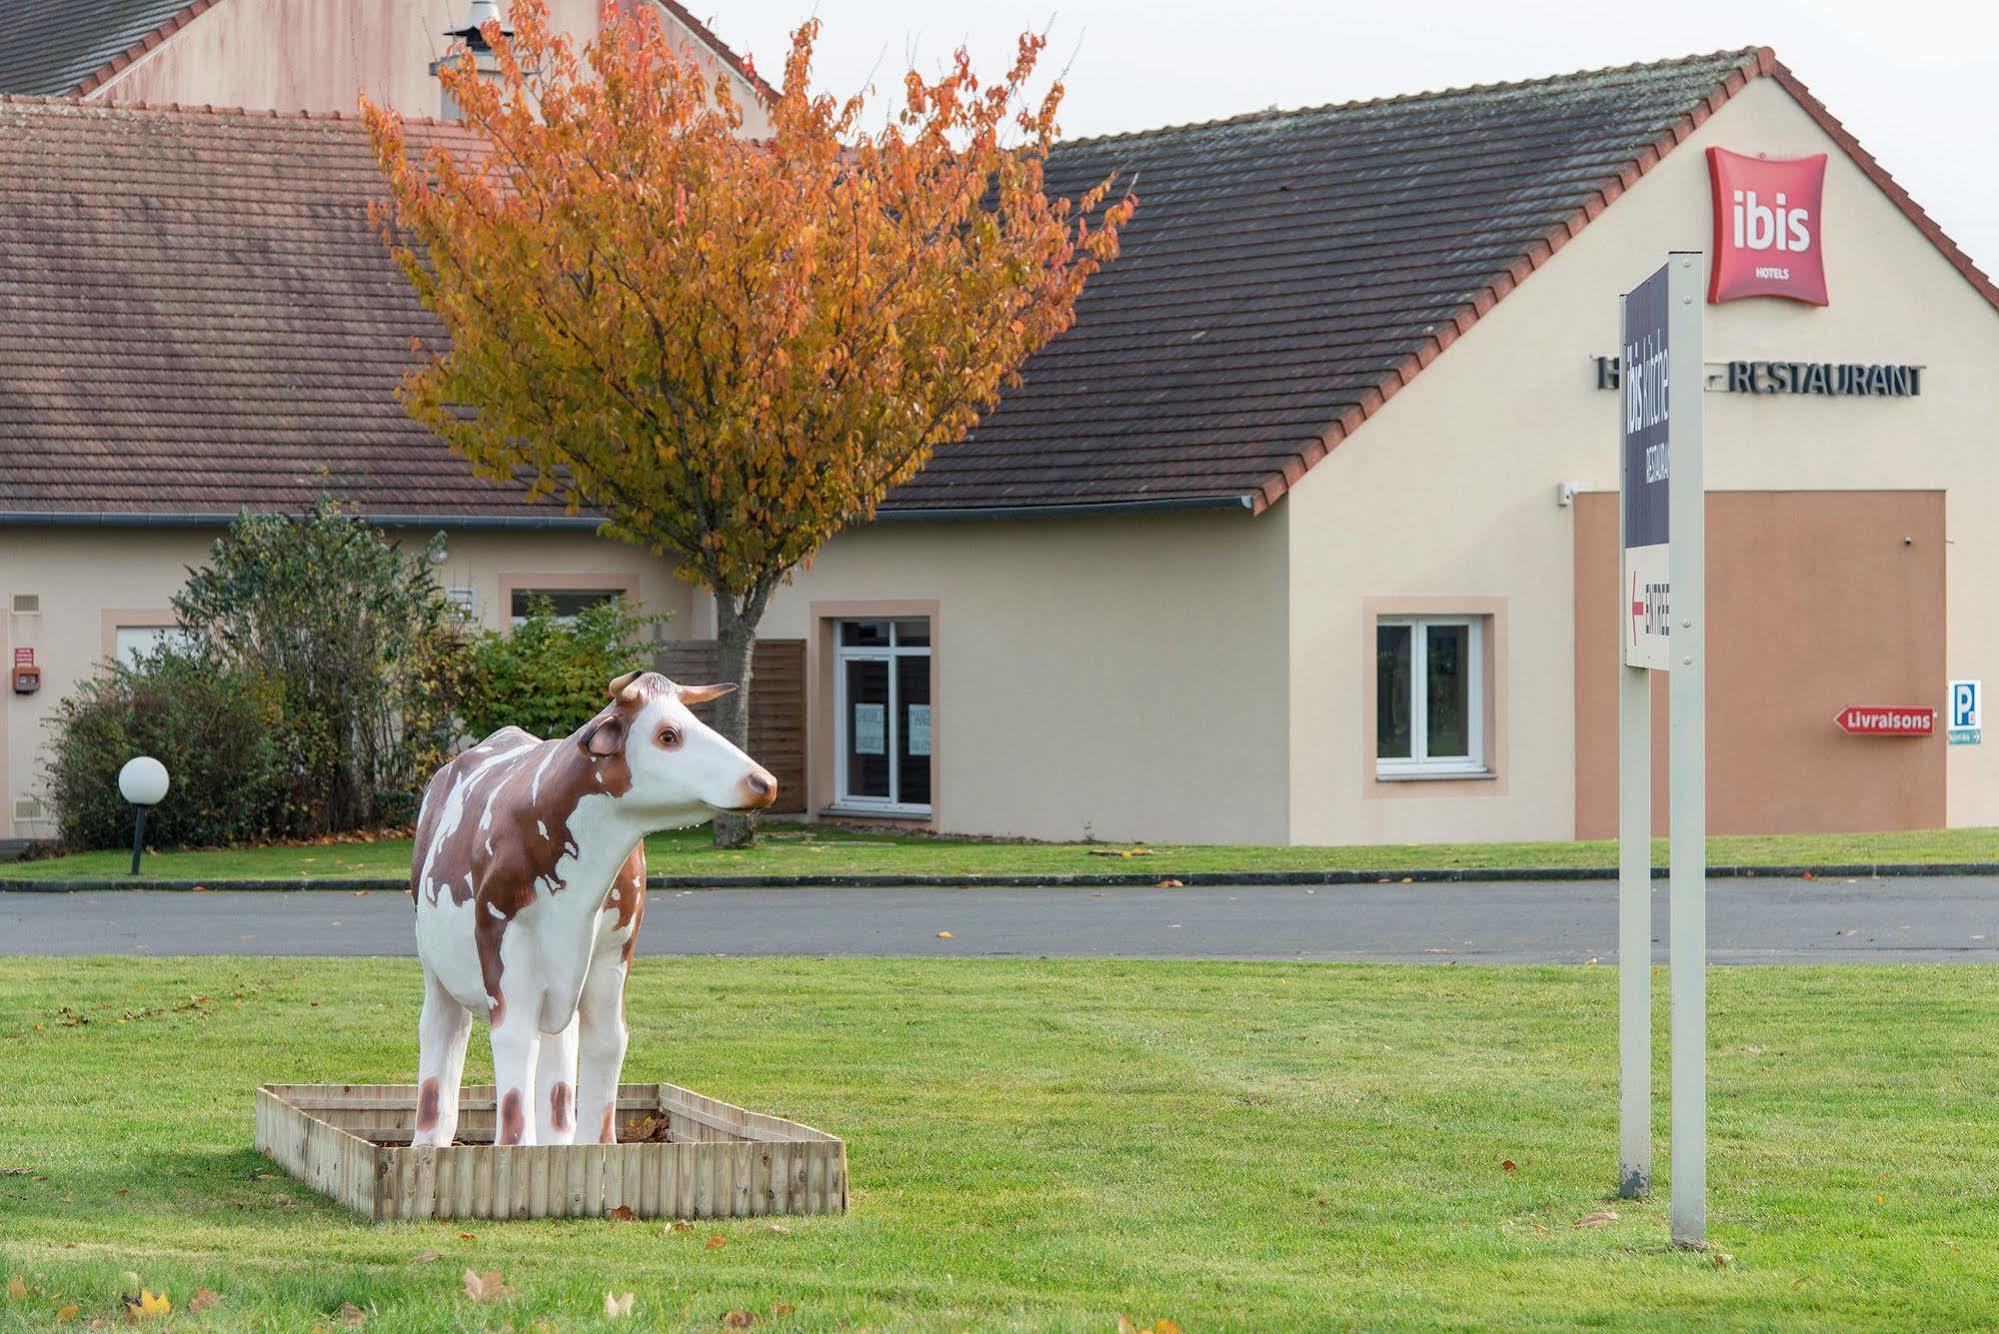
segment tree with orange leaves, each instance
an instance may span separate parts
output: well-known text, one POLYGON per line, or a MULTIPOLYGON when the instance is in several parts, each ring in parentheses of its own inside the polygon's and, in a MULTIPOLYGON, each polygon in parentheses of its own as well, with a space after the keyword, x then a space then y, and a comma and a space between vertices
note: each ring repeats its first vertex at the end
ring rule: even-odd
MULTIPOLYGON (((729 85, 677 52, 652 6, 605 4, 601 35, 582 50, 550 30, 544 0, 522 0, 511 7, 512 36, 487 23, 499 77, 482 80, 469 54, 439 69, 472 134, 413 142, 396 114, 362 101, 391 202, 378 219, 405 275, 450 335, 402 385, 405 408, 491 478, 528 477, 535 493, 602 513, 608 533, 674 559, 679 573, 714 592, 721 671, 743 688, 722 702, 716 725, 739 744, 745 742, 752 639, 773 591, 846 524, 869 519, 886 493, 978 422, 1033 352, 1070 325, 1085 281, 1116 253, 1118 232, 1137 202, 1107 179, 1079 200, 1049 199, 1041 181, 1063 86, 1031 100, 1028 85, 1045 40, 1027 34, 1003 80, 982 85, 963 50, 940 77, 905 76, 901 111, 881 130, 862 130, 863 97, 840 100, 808 90, 817 19, 796 30, 765 138, 747 139, 729 85)), ((746 841, 752 831, 717 823, 717 842, 746 841)))

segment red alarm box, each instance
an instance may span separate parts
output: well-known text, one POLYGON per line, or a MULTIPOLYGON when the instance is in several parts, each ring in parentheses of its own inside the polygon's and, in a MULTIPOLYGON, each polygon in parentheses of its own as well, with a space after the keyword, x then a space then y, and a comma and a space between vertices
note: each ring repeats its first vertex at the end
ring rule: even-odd
POLYGON ((23 695, 36 693, 40 689, 41 675, 39 667, 35 664, 33 648, 15 648, 12 681, 14 693, 23 695))

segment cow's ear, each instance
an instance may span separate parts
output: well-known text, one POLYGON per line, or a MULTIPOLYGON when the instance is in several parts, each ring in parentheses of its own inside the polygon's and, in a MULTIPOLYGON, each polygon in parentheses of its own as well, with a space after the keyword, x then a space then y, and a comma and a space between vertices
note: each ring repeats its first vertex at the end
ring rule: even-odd
POLYGON ((610 756, 620 752, 624 744, 626 728, 623 720, 615 715, 598 720, 579 739, 579 744, 586 753, 596 756, 610 756))
POLYGON ((710 701, 732 692, 738 688, 736 684, 681 685, 676 688, 680 702, 689 706, 710 701))
POLYGON ((640 670, 635 670, 619 676, 608 683, 606 693, 606 698, 617 699, 622 692, 637 682, 644 673, 640 670))

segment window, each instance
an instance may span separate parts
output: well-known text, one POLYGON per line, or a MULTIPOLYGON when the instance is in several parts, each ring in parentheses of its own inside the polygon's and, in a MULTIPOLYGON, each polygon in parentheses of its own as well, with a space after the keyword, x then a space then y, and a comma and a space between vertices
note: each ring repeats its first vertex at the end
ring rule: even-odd
POLYGON ((565 624, 573 622, 578 614, 589 607, 612 601, 625 595, 623 588, 602 588, 586 589, 572 588, 550 589, 517 588, 510 591, 510 624, 517 626, 525 621, 532 607, 544 599, 551 605, 555 619, 565 624))
POLYGON ((839 621, 835 641, 835 803, 838 807, 890 814, 929 815, 932 797, 931 635, 927 618, 839 621))
POLYGON ((445 599, 450 603, 459 619, 468 623, 477 621, 477 601, 475 588, 468 585, 457 585, 444 588, 445 599))
POLYGON ((187 648, 193 645, 193 635, 178 626, 121 626, 116 627, 114 633, 114 655, 117 660, 130 664, 164 646, 187 648))
POLYGON ((1488 773, 1484 746, 1483 617, 1383 617, 1376 622, 1376 770, 1379 778, 1463 777, 1488 773))

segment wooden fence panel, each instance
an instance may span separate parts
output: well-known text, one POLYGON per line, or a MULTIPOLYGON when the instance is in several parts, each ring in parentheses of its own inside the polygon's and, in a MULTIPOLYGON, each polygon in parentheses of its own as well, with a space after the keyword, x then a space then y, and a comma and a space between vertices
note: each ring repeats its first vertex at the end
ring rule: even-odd
MULTIPOLYGON (((801 639, 759 639, 753 648, 748 750, 777 780, 780 792, 771 812, 796 815, 806 810, 806 704, 805 641, 801 639)), ((718 680, 716 643, 712 639, 663 642, 654 660, 654 668, 679 683, 705 683, 718 680)), ((693 712, 705 722, 713 723, 713 702, 693 707, 693 712)))

